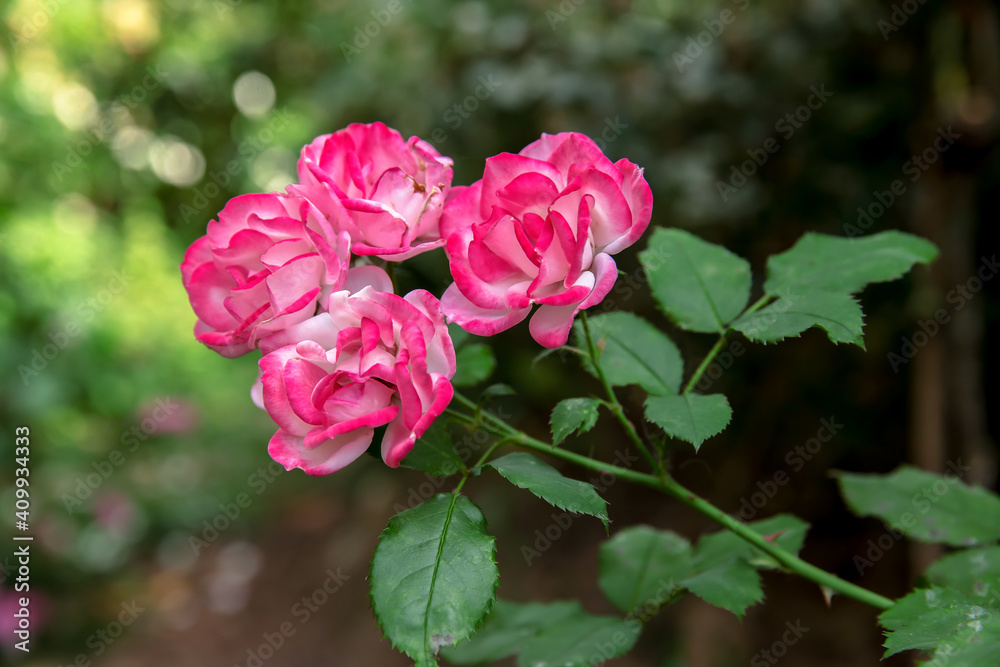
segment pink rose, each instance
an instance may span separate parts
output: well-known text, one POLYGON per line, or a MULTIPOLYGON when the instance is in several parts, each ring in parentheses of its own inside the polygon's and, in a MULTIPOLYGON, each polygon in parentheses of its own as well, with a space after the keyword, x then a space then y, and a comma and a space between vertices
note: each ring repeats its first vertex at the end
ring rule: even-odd
POLYGON ((261 377, 253 391, 254 403, 266 410, 279 427, 269 444, 269 454, 287 469, 300 468, 310 475, 325 475, 345 467, 368 449, 376 427, 387 425, 381 444, 381 456, 389 467, 397 467, 419 438, 449 403, 454 393, 450 380, 456 369, 455 353, 438 300, 425 290, 415 290, 404 297, 367 287, 352 295, 345 291, 331 293, 326 311, 268 339, 260 347, 266 354, 260 361, 261 377))
POLYGON ((574 132, 543 136, 516 155, 506 153, 487 159, 483 178, 468 188, 453 188, 440 224, 455 281, 442 296, 442 307, 449 319, 471 333, 488 336, 504 331, 528 317, 533 304, 540 304, 528 325, 533 338, 545 347, 556 348, 566 343, 576 313, 602 301, 616 281, 617 267, 611 256, 634 243, 649 225, 653 197, 639 167, 625 159, 613 164, 590 138, 574 132))
POLYGON ((226 357, 236 357, 255 349, 261 339, 315 315, 317 304, 333 291, 345 288, 349 258, 349 237, 346 232, 335 233, 320 213, 303 198, 282 194, 252 194, 231 199, 216 219, 209 223, 206 235, 191 245, 181 266, 183 282, 198 320, 194 329, 197 339, 226 357))
POLYGON ((453 176, 451 159, 440 155, 431 145, 414 136, 405 142, 399 133, 379 122, 366 125, 357 123, 332 134, 320 136, 302 150, 298 166, 300 184, 289 186, 288 190, 306 197, 322 211, 337 229, 348 231, 352 241, 352 252, 358 255, 374 255, 386 260, 399 261, 444 245, 438 226, 445 198, 450 188, 453 176))

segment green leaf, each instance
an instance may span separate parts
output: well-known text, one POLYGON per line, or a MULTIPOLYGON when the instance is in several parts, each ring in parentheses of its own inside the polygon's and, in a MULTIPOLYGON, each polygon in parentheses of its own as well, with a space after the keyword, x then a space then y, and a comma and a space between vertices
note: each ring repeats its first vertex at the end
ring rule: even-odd
POLYGON ((859 516, 875 516, 887 523, 893 530, 900 531, 909 537, 926 542, 948 544, 954 546, 975 546, 1000 541, 1000 497, 980 487, 969 487, 958 479, 965 471, 960 464, 953 464, 949 475, 937 475, 905 465, 888 475, 864 475, 841 473, 839 477, 842 492, 850 508, 859 516))
POLYGON ((577 602, 567 602, 519 604, 498 600, 495 612, 482 631, 470 640, 454 648, 445 649, 443 653, 448 661, 458 664, 481 664, 496 661, 518 653, 518 667, 589 667, 626 653, 634 644, 641 630, 639 623, 608 616, 596 616, 585 613, 577 602))
MULTIPOLYGON (((691 566, 691 575, 679 583, 707 601, 741 616, 747 608, 764 598, 759 576, 754 568, 779 568, 778 563, 765 553, 729 531, 721 531, 701 538, 695 550, 691 566)), ((801 548, 809 527, 808 523, 792 515, 777 515, 772 517, 747 524, 753 530, 792 554, 797 554, 801 548)))
POLYGON ((544 349, 533 357, 530 363, 530 368, 534 369, 537 364, 546 358, 554 354, 559 353, 561 359, 563 353, 566 352, 580 354, 582 351, 576 348, 568 346, 558 348, 550 348, 544 349))
POLYGON ((709 603, 732 612, 741 618, 748 607, 760 601, 764 597, 759 574, 744 558, 740 550, 733 550, 728 540, 713 539, 713 535, 701 539, 694 553, 691 566, 691 574, 679 583, 683 586, 709 603))
POLYGON ((990 596, 1000 595, 1000 545, 981 548, 964 550, 944 556, 929 567, 925 575, 933 584, 951 589, 961 593, 971 600, 987 601, 990 596))
POLYGON ((749 298, 751 283, 750 265, 747 261, 720 246, 709 243, 690 233, 679 229, 658 228, 654 232, 646 249, 638 254, 647 273, 653 294, 668 317, 683 328, 694 331, 723 333, 727 324, 744 310, 749 298))
POLYGON ((520 452, 501 457, 488 463, 486 467, 491 467, 518 487, 523 488, 556 507, 572 513, 582 513, 597 517, 608 527, 607 503, 590 484, 565 477, 555 469, 531 454, 520 452))
MULTIPOLYGON (((702 537, 693 552, 686 540, 670 532, 641 526, 624 530, 600 547, 600 583, 603 591, 616 606, 641 618, 635 611, 657 606, 680 588, 688 589, 708 602, 742 616, 748 607, 763 599, 760 577, 755 568, 776 568, 779 564, 765 553, 727 530, 702 537)), ((794 555, 800 550, 809 527, 805 521, 791 515, 779 515, 747 524, 750 528, 794 555)))
POLYGON ((652 396, 647 398, 645 404, 645 414, 647 419, 661 427, 669 436, 681 439, 694 445, 696 452, 705 440, 721 432, 728 424, 731 418, 732 412, 725 395, 719 394, 707 395, 688 393, 677 396, 652 396))
POLYGON ((440 477, 447 477, 465 469, 465 465, 454 448, 451 436, 442 420, 431 425, 421 438, 417 440, 412 451, 401 461, 404 466, 440 477))
POLYGON ((486 533, 486 521, 478 507, 462 495, 440 494, 417 506, 393 517, 382 534, 373 556, 370 578, 372 606, 380 626, 395 647, 409 655, 419 667, 436 666, 436 655, 440 647, 454 644, 471 635, 488 612, 494 600, 499 574, 494 558, 495 540, 486 533))
POLYGON ((863 314, 860 306, 850 294, 818 291, 801 292, 789 290, 787 294, 758 311, 738 318, 731 326, 742 333, 750 340, 763 343, 777 342, 788 337, 797 337, 808 328, 817 327, 824 329, 833 343, 852 343, 864 349, 863 332, 863 314))
MULTIPOLYGON (((796 516, 787 514, 781 514, 746 524, 756 532, 783 549, 793 554, 797 554, 802 546, 809 528, 809 524, 796 516)), ((781 567, 773 558, 729 531, 722 531, 702 538, 699 546, 707 542, 713 543, 720 552, 730 551, 757 568, 775 569, 781 567)))
MULTIPOLYGON (((955 591, 939 588, 917 590, 897 601, 895 605, 880 615, 879 621, 887 631, 885 645, 887 657, 904 650, 912 649, 929 650, 941 647, 942 641, 948 644, 948 651, 957 650, 959 656, 974 637, 978 643, 993 645, 992 651, 1000 656, 1000 624, 996 623, 997 608, 986 607, 971 602, 955 591)), ((997 663, 983 662, 977 664, 982 665, 997 663)))
POLYGON ((557 404, 552 413, 550 421, 553 439, 553 445, 558 445, 569 435, 573 433, 582 434, 593 428, 598 419, 598 409, 600 404, 597 400, 589 398, 572 398, 564 400, 557 404))
MULTIPOLYGON (((769 518, 749 523, 751 528, 786 551, 797 555, 801 549, 810 526, 807 522, 793 515, 781 514, 769 518)), ((770 556, 742 540, 732 533, 726 534, 739 541, 751 552, 749 562, 757 568, 780 568, 781 566, 770 556)))
POLYGON ((767 265, 768 277, 763 288, 767 294, 782 296, 785 291, 827 291, 853 294, 861 290, 869 283, 890 281, 900 277, 911 269, 915 263, 930 263, 938 254, 937 248, 930 242, 910 234, 897 231, 888 231, 859 238, 845 238, 813 233, 807 233, 789 250, 769 258, 767 265))
POLYGON ((635 526, 618 532, 614 537, 601 545, 599 560, 599 583, 606 596, 620 609, 631 614, 645 608, 654 608, 665 602, 679 586, 679 582, 689 574, 692 556, 690 544, 686 539, 672 532, 659 530, 646 526, 635 526))
POLYGON ((483 343, 467 344, 457 350, 456 357, 457 369, 451 383, 456 386, 466 386, 476 384, 488 378, 494 371, 496 363, 491 347, 483 343))
MULTIPOLYGON (((683 370, 683 362, 680 352, 672 340, 647 321, 631 313, 616 312, 589 318, 589 326, 599 353, 598 363, 610 383, 615 386, 638 384, 648 392, 657 395, 673 395, 679 392, 683 370)), ((587 349, 581 323, 576 322, 576 346, 587 349)), ((585 358, 584 365, 588 371, 597 375, 585 358)))
POLYGON ((931 667, 981 667, 1000 664, 1000 629, 993 619, 988 619, 978 626, 972 623, 951 636, 939 641, 933 661, 919 664, 931 667))
POLYGON ((497 661, 517 653, 524 640, 537 634, 549 626, 566 618, 583 616, 584 612, 577 601, 563 602, 518 604, 504 600, 497 600, 493 613, 483 628, 470 639, 456 646, 443 649, 442 654, 449 662, 457 664, 477 664, 497 661))
POLYGON ((511 395, 516 395, 516 391, 508 385, 503 383, 496 383, 485 388, 480 395, 480 403, 483 403, 493 398, 511 395))
POLYGON ((449 335, 456 350, 463 346, 471 337, 471 334, 465 331, 458 325, 454 323, 449 323, 447 326, 449 335))
POLYGON ((618 617, 583 615, 564 619, 547 627, 536 635, 523 641, 518 658, 518 667, 589 667, 623 655, 633 647, 641 631, 641 625, 633 620, 624 620, 618 617))

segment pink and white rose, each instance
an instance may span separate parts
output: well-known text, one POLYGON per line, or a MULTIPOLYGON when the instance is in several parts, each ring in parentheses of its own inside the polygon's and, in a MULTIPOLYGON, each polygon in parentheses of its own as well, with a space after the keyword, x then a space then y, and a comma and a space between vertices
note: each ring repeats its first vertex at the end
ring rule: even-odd
POLYGON ((618 271, 612 255, 632 245, 646 229, 651 219, 652 193, 639 167, 624 158, 613 164, 590 138, 576 132, 544 135, 517 154, 503 153, 487 160, 483 178, 468 188, 453 188, 440 224, 455 281, 442 296, 442 307, 448 318, 470 333, 487 336, 502 332, 527 318, 534 304, 539 305, 528 326, 535 341, 550 349, 566 344, 576 313, 600 302, 614 285, 618 271))
POLYGON ((332 134, 320 136, 302 150, 298 166, 299 184, 289 186, 288 190, 306 197, 322 211, 336 229, 347 231, 352 239, 352 252, 358 255, 374 255, 386 260, 399 261, 444 245, 438 227, 444 202, 452 183, 452 160, 442 156, 428 143, 414 136, 407 141, 395 130, 377 121, 371 124, 356 123, 332 134))
POLYGON ((229 201, 216 220, 209 222, 206 235, 190 246, 180 267, 185 288, 198 319, 195 328, 196 338, 223 356, 238 357, 257 347, 261 339, 315 315, 317 307, 331 292, 345 288, 348 275, 350 240, 348 233, 335 231, 315 207, 302 197, 273 193, 242 195, 229 201))
POLYGON ((435 418, 441 414, 454 396, 450 379, 456 371, 455 353, 438 300, 425 290, 415 290, 404 297, 367 287, 352 295, 345 291, 331 293, 326 311, 266 340, 260 348, 266 353, 259 363, 262 374, 253 392, 255 403, 267 411, 280 428, 269 442, 269 454, 287 469, 300 468, 310 475, 325 475, 345 467, 368 449, 376 427, 387 426, 381 444, 382 459, 391 467, 397 467, 435 418))

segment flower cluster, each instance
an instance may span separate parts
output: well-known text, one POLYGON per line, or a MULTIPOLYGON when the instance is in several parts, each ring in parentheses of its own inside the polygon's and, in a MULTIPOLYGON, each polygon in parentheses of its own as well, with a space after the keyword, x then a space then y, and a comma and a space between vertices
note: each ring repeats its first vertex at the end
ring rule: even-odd
POLYGON ((415 136, 407 140, 383 123, 355 124, 304 146, 298 165, 298 182, 280 193, 242 195, 231 200, 187 252, 180 270, 196 319, 195 338, 225 357, 237 357, 258 349, 263 355, 252 398, 280 427, 268 444, 271 456, 286 467, 321 476, 344 467, 368 449, 377 427, 385 427, 380 450, 386 464, 395 468, 451 400, 456 361, 445 318, 473 334, 490 336, 522 322, 538 304, 528 326, 534 340, 551 349, 566 343, 576 313, 602 301, 618 276, 612 255, 634 243, 649 224, 653 198, 640 168, 624 159, 613 164, 589 138, 576 133, 545 135, 515 155, 506 153, 487 159, 483 178, 470 186, 452 187, 452 161, 415 136), (382 265, 444 247, 454 281, 439 299, 423 289, 399 297, 382 265))

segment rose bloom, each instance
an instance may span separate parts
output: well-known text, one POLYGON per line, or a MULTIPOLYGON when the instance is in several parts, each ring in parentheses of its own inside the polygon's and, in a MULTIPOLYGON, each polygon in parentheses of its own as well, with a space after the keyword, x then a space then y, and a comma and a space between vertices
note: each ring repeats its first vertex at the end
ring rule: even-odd
POLYGON ((353 254, 374 255, 386 260, 399 261, 444 245, 438 226, 444 202, 452 181, 452 160, 442 156, 428 143, 414 136, 406 142, 399 133, 380 122, 369 124, 353 124, 333 134, 320 136, 302 150, 298 166, 299 184, 289 186, 288 191, 305 196, 322 211, 336 228, 350 233, 353 254))
POLYGON ((539 305, 528 326, 533 338, 545 347, 556 348, 566 343, 576 313, 600 302, 607 295, 617 278, 617 267, 611 256, 634 243, 650 224, 653 196, 640 168, 624 158, 613 164, 590 138, 576 132, 544 135, 516 155, 506 153, 487 159, 483 178, 468 188, 453 188, 441 224, 454 282, 442 296, 442 307, 448 318, 470 333, 487 336, 502 332, 527 318, 534 303, 539 305))
POLYGON ((438 300, 425 290, 415 290, 404 297, 376 290, 390 285, 367 286, 353 295, 341 290, 330 295, 327 311, 273 336, 261 345, 265 355, 260 361, 261 376, 253 391, 254 403, 266 410, 279 427, 269 444, 268 453, 288 470, 299 467, 309 475, 325 475, 345 467, 365 452, 372 441, 375 427, 387 426, 381 443, 381 456, 388 466, 396 468, 429 426, 450 402, 454 392, 450 380, 456 369, 455 353, 438 300))
POLYGON ((261 339, 315 315, 317 306, 333 291, 343 289, 347 281, 350 239, 348 233, 335 231, 317 209, 302 197, 273 193, 242 195, 229 201, 216 220, 209 222, 206 235, 189 246, 180 268, 184 285, 198 320, 195 326, 196 338, 223 356, 236 357, 256 348, 261 339))

